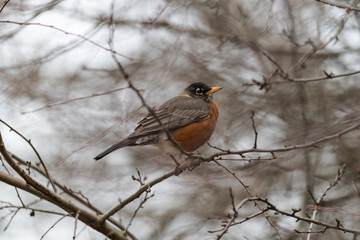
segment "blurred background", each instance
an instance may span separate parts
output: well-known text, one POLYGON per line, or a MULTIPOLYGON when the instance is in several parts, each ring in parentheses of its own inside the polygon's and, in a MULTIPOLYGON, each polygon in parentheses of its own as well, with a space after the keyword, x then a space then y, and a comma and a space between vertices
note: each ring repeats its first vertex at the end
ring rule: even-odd
MULTIPOLYGON (((213 96, 220 109, 220 118, 209 144, 223 149, 240 150, 253 148, 254 134, 251 117, 254 110, 254 120, 258 133, 258 147, 273 149, 296 144, 302 144, 343 131, 360 121, 359 103, 360 77, 356 72, 360 70, 360 21, 359 10, 351 11, 312 0, 301 1, 289 0, 248 1, 242 0, 210 1, 118 0, 110 1, 30 0, 8 2, 0 14, 0 118, 30 139, 44 160, 52 177, 75 191, 79 191, 104 212, 137 190, 140 185, 131 178, 138 170, 151 180, 175 168, 172 160, 151 147, 124 148, 97 162, 93 161, 93 157, 131 132, 147 111, 127 83, 111 56, 109 42, 111 38, 118 58, 132 82, 140 91, 149 106, 158 107, 166 100, 178 94, 189 84, 198 80, 224 89, 213 96), (344 73, 351 73, 342 78, 329 78, 344 73), (318 81, 300 82, 316 78, 325 78, 318 81)), ((317 198, 337 175, 337 169, 347 163, 347 171, 337 186, 326 195, 317 219, 334 224, 337 217, 345 227, 359 230, 360 214, 360 133, 358 128, 345 135, 308 148, 276 154, 276 159, 272 159, 270 154, 246 154, 247 161, 238 156, 226 156, 221 162, 246 184, 252 194, 266 198, 280 209, 291 212, 291 208, 301 208, 311 214, 309 206, 314 204, 309 191, 317 198)), ((233 176, 214 163, 205 163, 196 169, 171 178, 153 187, 154 197, 147 201, 128 230, 140 239, 214 239, 217 235, 208 231, 221 229, 221 221, 232 205, 228 188, 232 188, 236 205, 249 195, 233 176)), ((14 217, 10 209, 0 208, 0 239, 39 239, 61 217, 38 212, 32 218, 29 210, 20 210, 14 217)), ((279 239, 278 235, 263 215, 231 228, 224 239, 279 239)), ((37 157, 27 143, 1 123, 0 130, 8 150, 27 161, 38 162, 37 157)), ((306 231, 309 226, 294 219, 270 214, 283 239, 304 239, 306 234, 294 234, 294 229, 306 231)), ((43 239, 71 239, 73 232, 74 218, 65 218, 46 234, 43 239)), ((356 235, 328 229, 325 233, 311 235, 311 239, 357 239, 356 235)), ((13 187, 0 183, 0 201, 21 205, 13 187)), ((139 203, 137 199, 114 216, 126 226, 139 203)), ((105 239, 102 235, 79 223, 77 239, 105 239)), ((252 203, 239 212, 239 220, 259 211, 252 203)), ((360 8, 358 1, 334 0, 336 4, 360 8)), ((200 154, 207 156, 219 150, 206 145, 199 149, 200 154)), ((24 192, 19 192, 27 204, 37 199, 24 192)), ((49 204, 37 202, 34 207, 59 210, 49 204)), ((0 171, 7 172, 2 165, 0 171)))

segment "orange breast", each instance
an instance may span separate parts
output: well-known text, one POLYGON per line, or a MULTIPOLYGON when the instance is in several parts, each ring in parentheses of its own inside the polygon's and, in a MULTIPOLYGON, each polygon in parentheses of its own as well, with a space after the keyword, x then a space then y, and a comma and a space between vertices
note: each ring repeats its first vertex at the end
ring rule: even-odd
POLYGON ((193 123, 174 131, 173 138, 185 151, 190 152, 194 151, 207 142, 210 138, 215 128, 217 120, 219 116, 219 111, 216 103, 212 102, 209 106, 209 117, 204 120, 200 122, 193 123))

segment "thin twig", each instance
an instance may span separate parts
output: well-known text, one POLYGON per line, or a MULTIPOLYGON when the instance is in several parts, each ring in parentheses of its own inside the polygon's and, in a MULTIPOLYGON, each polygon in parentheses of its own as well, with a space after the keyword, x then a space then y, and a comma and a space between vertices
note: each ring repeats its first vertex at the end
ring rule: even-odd
POLYGON ((105 221, 100 227, 98 224, 98 216, 95 214, 79 207, 70 201, 63 198, 58 194, 50 190, 44 186, 28 175, 26 173, 14 160, 8 152, 2 139, 1 132, 0 133, 0 152, 6 161, 25 181, 25 182, 19 180, 13 177, 6 175, 2 181, 4 181, 12 185, 20 188, 44 199, 58 206, 73 216, 75 213, 79 212, 79 219, 89 226, 105 235, 114 239, 125 240, 127 238, 124 233, 111 225, 105 221))
POLYGON ((6 231, 9 226, 14 218, 16 216, 20 209, 17 209, 13 214, 10 219, 8 223, 3 230, 4 231, 6 231))
MULTIPOLYGON (((233 172, 225 166, 224 165, 219 163, 217 160, 213 160, 216 164, 220 166, 224 169, 230 174, 242 185, 249 196, 251 199, 253 196, 249 189, 249 186, 245 185, 241 179, 233 172)), ((280 239, 282 239, 282 236, 281 236, 279 231, 275 225, 271 220, 270 217, 258 203, 257 201, 254 201, 255 204, 260 211, 262 211, 266 219, 272 227, 276 232, 280 239)))
POLYGON ((10 128, 11 131, 13 131, 28 143, 35 153, 41 164, 44 169, 46 176, 50 182, 53 188, 55 193, 57 192, 57 191, 56 187, 51 178, 46 166, 37 150, 36 149, 31 142, 31 141, 32 140, 28 139, 15 129, 4 121, 0 119, 0 123, 1 122, 9 128, 10 128))
POLYGON ((180 165, 176 168, 170 171, 159 177, 158 177, 146 184, 141 186, 137 191, 128 197, 112 208, 105 213, 99 218, 99 222, 101 223, 103 222, 118 211, 120 210, 135 199, 136 199, 141 196, 141 194, 148 190, 153 186, 173 176, 178 175, 182 172, 187 169, 191 169, 197 166, 201 163, 201 159, 193 159, 192 161, 188 161, 180 165))
POLYGON ((140 200, 140 202, 138 206, 134 212, 133 213, 126 228, 125 229, 125 233, 127 233, 129 228, 131 225, 135 217, 140 209, 142 208, 146 201, 155 196, 154 193, 149 196, 147 195, 151 192, 149 191, 151 190, 145 192, 145 194, 144 199, 140 200))
POLYGON ((353 71, 345 73, 339 74, 335 74, 332 72, 328 73, 327 71, 323 71, 325 76, 321 77, 300 78, 293 78, 288 76, 285 78, 282 77, 283 80, 275 80, 270 82, 268 78, 267 78, 262 82, 253 79, 253 83, 245 83, 242 85, 247 86, 251 86, 256 85, 262 87, 265 85, 293 83, 304 83, 321 81, 335 79, 360 74, 360 70, 356 70, 358 71, 353 71))
POLYGON ((17 206, 13 205, 9 205, 7 206, 1 206, 0 209, 14 209, 12 208, 19 210, 25 209, 27 210, 31 210, 33 212, 38 212, 50 214, 64 216, 64 215, 66 216, 70 216, 70 215, 59 212, 47 210, 34 208, 29 207, 17 206))
MULTIPOLYGON (((84 196, 79 192, 75 192, 72 190, 68 188, 54 179, 53 180, 54 182, 57 187, 83 205, 94 211, 101 216, 102 212, 102 211, 97 208, 84 196)), ((112 218, 108 218, 109 221, 120 229, 124 231, 125 227, 120 223, 112 218)), ((11 156, 18 162, 21 164, 26 165, 25 161, 19 157, 13 154, 11 156)), ((41 174, 41 175, 46 176, 44 172, 40 169, 37 167, 32 165, 31 167, 36 171, 41 174)), ((129 237, 130 237, 135 240, 137 239, 135 235, 134 235, 128 231, 127 233, 129 237)), ((0 180, 4 181, 5 180, 1 178, 1 172, 0 175, 0 180)), ((36 195, 36 192, 32 194, 36 195)), ((9 185, 13 185, 15 184, 11 184, 9 185)))
POLYGON ((254 117, 255 113, 252 109, 251 113, 251 117, 252 125, 254 132, 255 136, 254 138, 254 142, 253 149, 256 149, 257 147, 258 134, 255 124, 254 117))
POLYGON ((31 113, 50 108, 61 105, 67 104, 72 102, 86 99, 109 94, 119 91, 127 89, 126 87, 122 88, 118 88, 99 93, 95 93, 93 94, 81 97, 70 99, 65 100, 54 103, 49 104, 42 107, 31 110, 20 112, 23 114, 31 113))
POLYGON ((290 213, 279 209, 273 204, 271 203, 266 199, 260 197, 256 197, 254 198, 250 198, 250 201, 260 201, 268 205, 269 210, 271 210, 278 214, 279 214, 293 218, 297 220, 298 221, 302 221, 310 223, 313 223, 320 226, 326 227, 326 228, 339 230, 345 232, 351 233, 360 234, 360 230, 352 229, 343 227, 341 223, 336 225, 330 224, 320 221, 305 217, 300 216, 294 213, 295 212, 290 213))
MULTIPOLYGON (((316 205, 312 215, 311 219, 315 220, 316 216, 318 212, 317 206, 320 205, 327 193, 335 186, 336 186, 341 179, 345 172, 346 166, 346 164, 345 163, 341 169, 338 169, 338 171, 337 175, 333 181, 331 181, 329 185, 318 198, 315 202, 316 205)), ((310 223, 308 231, 309 231, 308 235, 307 236, 307 240, 310 240, 311 238, 311 234, 313 230, 312 227, 313 229, 314 222, 310 223)), ((311 194, 313 199, 315 200, 314 196, 311 194)))
POLYGON ((74 154, 83 149, 95 143, 101 139, 124 122, 134 116, 134 114, 142 107, 140 107, 136 109, 125 118, 121 119, 112 126, 107 129, 106 129, 93 138, 87 141, 78 147, 72 150, 67 155, 60 159, 55 163, 55 166, 58 166, 62 164, 63 163, 74 154))
POLYGON ((77 239, 76 238, 77 225, 78 223, 79 212, 77 212, 75 216, 74 229, 73 236, 73 240, 77 239))
MULTIPOLYGON (((330 37, 326 42, 322 43, 321 43, 317 46, 313 46, 313 48, 303 55, 304 56, 287 71, 290 72, 291 72, 298 68, 300 66, 304 64, 312 55, 328 46, 333 40, 337 41, 338 37, 343 30, 347 21, 348 20, 350 16, 350 12, 348 8, 345 15, 342 19, 341 19, 338 27, 333 36, 330 37)), ((355 6, 357 0, 354 0, 351 5, 351 7, 355 6)))
POLYGON ((51 225, 49 229, 41 236, 40 240, 42 240, 50 230, 54 228, 57 224, 67 216, 71 214, 66 214, 68 215, 65 215, 59 218, 55 223, 51 225))
POLYGON ((253 149, 254 148, 235 151, 230 150, 228 151, 221 151, 213 154, 208 157, 205 158, 201 156, 192 156, 195 158, 199 158, 203 160, 201 161, 207 161, 209 162, 218 157, 226 155, 240 155, 248 153, 270 153, 283 152, 287 152, 295 150, 308 148, 312 147, 316 147, 318 144, 323 143, 327 141, 332 139, 336 139, 343 135, 344 135, 360 127, 360 123, 357 123, 353 125, 337 133, 336 133, 316 139, 316 140, 302 144, 287 146, 282 147, 278 148, 260 149, 261 148, 253 149))
POLYGON ((352 6, 348 6, 337 3, 331 2, 332 1, 320 0, 314 0, 318 2, 319 2, 332 6, 339 8, 340 8, 348 10, 356 11, 360 11, 360 8, 359 8, 352 6))
POLYGON ((231 201, 231 202, 233 213, 231 217, 228 221, 226 225, 222 230, 220 234, 218 234, 216 239, 219 240, 227 233, 230 227, 235 220, 238 216, 238 211, 235 206, 234 196, 233 195, 232 190, 233 189, 229 188, 229 193, 231 201))
POLYGON ((124 58, 132 62, 141 62, 141 60, 127 56, 116 51, 112 49, 107 48, 96 42, 83 36, 84 35, 69 32, 55 26, 41 23, 20 22, 6 20, 2 20, 0 23, 10 24, 14 24, 24 26, 22 25, 29 26, 39 26, 48 28, 53 29, 57 31, 61 32, 67 35, 74 36, 80 38, 89 43, 104 50, 112 53, 119 56, 124 58))
POLYGON ((316 205, 307 205, 307 209, 313 209, 311 210, 317 209, 318 211, 333 212, 338 212, 343 213, 348 215, 359 216, 360 218, 360 212, 355 212, 339 208, 333 207, 324 207, 316 205))
POLYGON ((111 49, 112 56, 116 63, 118 67, 118 68, 125 79, 129 79, 129 75, 125 70, 118 60, 116 58, 114 54, 114 45, 113 41, 114 35, 115 30, 113 22, 114 8, 114 0, 111 5, 109 21, 109 29, 110 29, 108 42, 109 46, 109 49, 111 49))
POLYGON ((4 0, 4 2, 0 9, 0 13, 1 13, 10 0, 4 0))

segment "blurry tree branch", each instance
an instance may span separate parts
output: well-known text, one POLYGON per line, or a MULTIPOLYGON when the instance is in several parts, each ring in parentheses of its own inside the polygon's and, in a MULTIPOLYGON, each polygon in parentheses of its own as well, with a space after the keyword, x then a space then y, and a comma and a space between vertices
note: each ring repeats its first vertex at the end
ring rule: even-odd
MULTIPOLYGON (((242 206, 244 202, 250 202, 257 201, 262 202, 266 204, 266 208, 264 208, 268 211, 274 211, 276 215, 280 214, 288 217, 296 219, 298 221, 303 221, 308 223, 312 223, 319 226, 325 227, 325 229, 332 229, 339 230, 343 232, 354 233, 356 234, 360 234, 360 230, 347 228, 341 225, 340 221, 335 219, 333 220, 338 223, 336 224, 331 224, 317 220, 315 220, 309 217, 303 217, 296 214, 302 210, 300 209, 292 209, 292 212, 288 212, 283 210, 280 210, 276 205, 272 203, 267 199, 260 197, 251 197, 253 198, 248 198, 244 200, 241 202, 241 206, 242 206)), ((300 233, 302 232, 294 229, 295 232, 300 233)), ((233 223, 233 225, 239 224, 237 223, 233 223)), ((304 232, 307 233, 309 232, 304 232)))
POLYGON ((90 95, 74 98, 61 101, 54 103, 48 104, 42 107, 30 110, 25 111, 21 112, 24 114, 31 113, 43 110, 49 108, 70 103, 75 101, 84 100, 90 98, 101 96, 124 90, 127 89, 126 87, 124 88, 118 88, 109 90, 104 92, 98 93, 94 93, 90 95))
POLYGON ((270 76, 266 77, 264 76, 262 81, 257 80, 253 79, 252 82, 254 83, 245 83, 242 85, 247 86, 251 86, 256 85, 260 87, 260 89, 264 89, 268 90, 271 86, 272 84, 295 83, 303 83, 314 82, 339 78, 351 76, 355 75, 360 74, 360 70, 348 72, 347 73, 335 74, 332 72, 328 73, 328 72, 324 70, 323 72, 325 76, 321 77, 300 78, 296 78, 290 77, 288 73, 280 66, 280 64, 269 55, 263 51, 263 55, 272 63, 276 66, 276 68, 270 76), (283 80, 273 80, 275 76, 281 76, 279 77, 283 80))
MULTIPOLYGON (((326 194, 335 186, 336 186, 341 179, 345 172, 346 166, 346 164, 345 163, 341 169, 338 169, 338 171, 337 175, 333 181, 332 182, 331 180, 329 185, 318 198, 318 199, 315 200, 314 197, 313 197, 315 205, 315 208, 311 217, 311 219, 315 220, 318 210, 316 207, 320 205, 322 202, 326 194)), ((311 231, 312 233, 314 223, 312 221, 309 226, 309 232, 307 236, 307 240, 310 240, 311 238, 311 231)), ((312 197, 314 195, 309 191, 312 197)))
POLYGON ((317 147, 318 144, 323 143, 329 140, 334 139, 338 139, 343 135, 348 133, 360 127, 360 123, 357 123, 337 133, 322 137, 313 141, 307 143, 295 145, 281 147, 279 148, 266 149, 262 148, 255 148, 240 150, 226 150, 224 149, 219 152, 213 154, 208 157, 197 156, 195 156, 200 158, 204 161, 212 161, 213 159, 220 158, 216 160, 221 160, 221 156, 230 155, 239 155, 241 156, 246 153, 268 153, 272 154, 278 152, 284 152, 307 148, 313 148, 317 147))
POLYGON ((251 196, 242 200, 236 207, 234 201, 234 197, 230 188, 231 207, 231 211, 226 215, 227 219, 222 221, 222 229, 208 232, 213 233, 221 232, 217 235, 217 239, 220 239, 228 232, 229 228, 234 226, 238 224, 241 224, 253 218, 265 213, 269 211, 274 211, 276 215, 280 214, 289 217, 294 218, 298 221, 303 221, 309 223, 309 227, 308 231, 293 230, 297 233, 307 233, 307 240, 311 239, 311 233, 324 233, 328 229, 334 229, 356 234, 360 234, 360 230, 345 228, 340 222, 340 220, 336 219, 337 224, 335 225, 320 221, 315 219, 317 212, 317 208, 321 203, 326 194, 340 181, 345 172, 346 165, 344 164, 342 168, 338 170, 337 176, 335 177, 334 181, 330 181, 329 185, 322 193, 317 200, 314 200, 316 203, 312 216, 304 217, 296 215, 302 210, 293 208, 291 213, 283 211, 278 208, 272 203, 267 199, 260 197, 255 197, 251 196), (236 219, 240 213, 240 209, 248 202, 253 202, 259 207, 258 202, 262 202, 267 205, 264 207, 260 207, 261 211, 246 217, 242 220, 235 222, 235 218, 236 219), (313 228, 314 225, 325 227, 323 230, 318 231, 314 231, 313 228))
POLYGON ((339 8, 350 10, 356 11, 360 11, 360 8, 359 8, 352 6, 348 6, 341 4, 330 1, 324 0, 315 0, 315 1, 326 4, 332 6, 339 8))
MULTIPOLYGON (((87 197, 83 195, 81 191, 75 191, 70 188, 67 187, 63 184, 54 179, 53 181, 56 186, 72 198, 86 207, 94 211, 97 215, 101 215, 102 211, 93 205, 87 197)), ((125 227, 122 224, 115 220, 111 218, 107 219, 114 225, 121 229, 125 231, 125 227)), ((11 155, 18 163, 22 165, 27 166, 27 163, 22 159, 16 155, 12 154, 11 155)), ((31 164, 33 165, 30 165, 30 168, 41 174, 42 176, 46 177, 45 173, 39 168, 35 165, 31 164)), ((132 239, 136 239, 136 238, 132 233, 127 230, 127 235, 129 235, 132 239)))
POLYGON ((0 8, 0 13, 1 13, 10 0, 4 0, 4 2, 2 6, 0 8))
POLYGON ((125 233, 118 230, 106 222, 101 223, 103 224, 98 224, 98 218, 96 214, 88 211, 77 206, 73 203, 66 200, 56 193, 51 191, 35 180, 22 169, 15 161, 7 151, 6 149, 0 132, 0 152, 6 161, 25 181, 9 176, 5 177, 3 173, 0 176, 2 181, 7 181, 5 182, 11 185, 13 184, 17 187, 23 190, 31 193, 56 205, 67 212, 74 217, 79 213, 78 218, 86 224, 96 230, 113 239, 127 239, 125 233))
POLYGON ((67 35, 73 36, 81 39, 89 43, 106 51, 111 52, 114 54, 124 58, 132 62, 137 62, 141 61, 141 60, 127 56, 116 51, 112 49, 110 49, 92 40, 87 38, 80 34, 74 33, 72 33, 52 25, 49 25, 41 23, 21 22, 12 21, 8 20, 0 20, 0 23, 5 24, 15 24, 23 26, 38 26, 53 29, 57 31, 61 32, 67 35))
POLYGON ((31 140, 26 138, 19 132, 4 121, 1 119, 0 118, 0 122, 7 126, 10 130, 14 132, 27 142, 30 146, 36 155, 40 162, 42 167, 43 167, 45 174, 47 178, 51 184, 55 193, 57 192, 56 188, 53 182, 52 178, 51 178, 46 166, 39 153, 31 142, 31 140))

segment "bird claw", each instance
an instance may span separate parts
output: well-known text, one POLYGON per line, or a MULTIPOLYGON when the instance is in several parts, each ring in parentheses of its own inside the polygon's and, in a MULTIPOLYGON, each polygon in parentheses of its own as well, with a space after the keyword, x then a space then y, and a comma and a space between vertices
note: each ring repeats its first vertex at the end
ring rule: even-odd
POLYGON ((192 157, 189 157, 186 159, 189 163, 188 168, 186 168, 190 171, 194 170, 194 169, 202 163, 202 161, 196 158, 192 157), (193 162, 196 160, 198 160, 197 162, 193 162))

